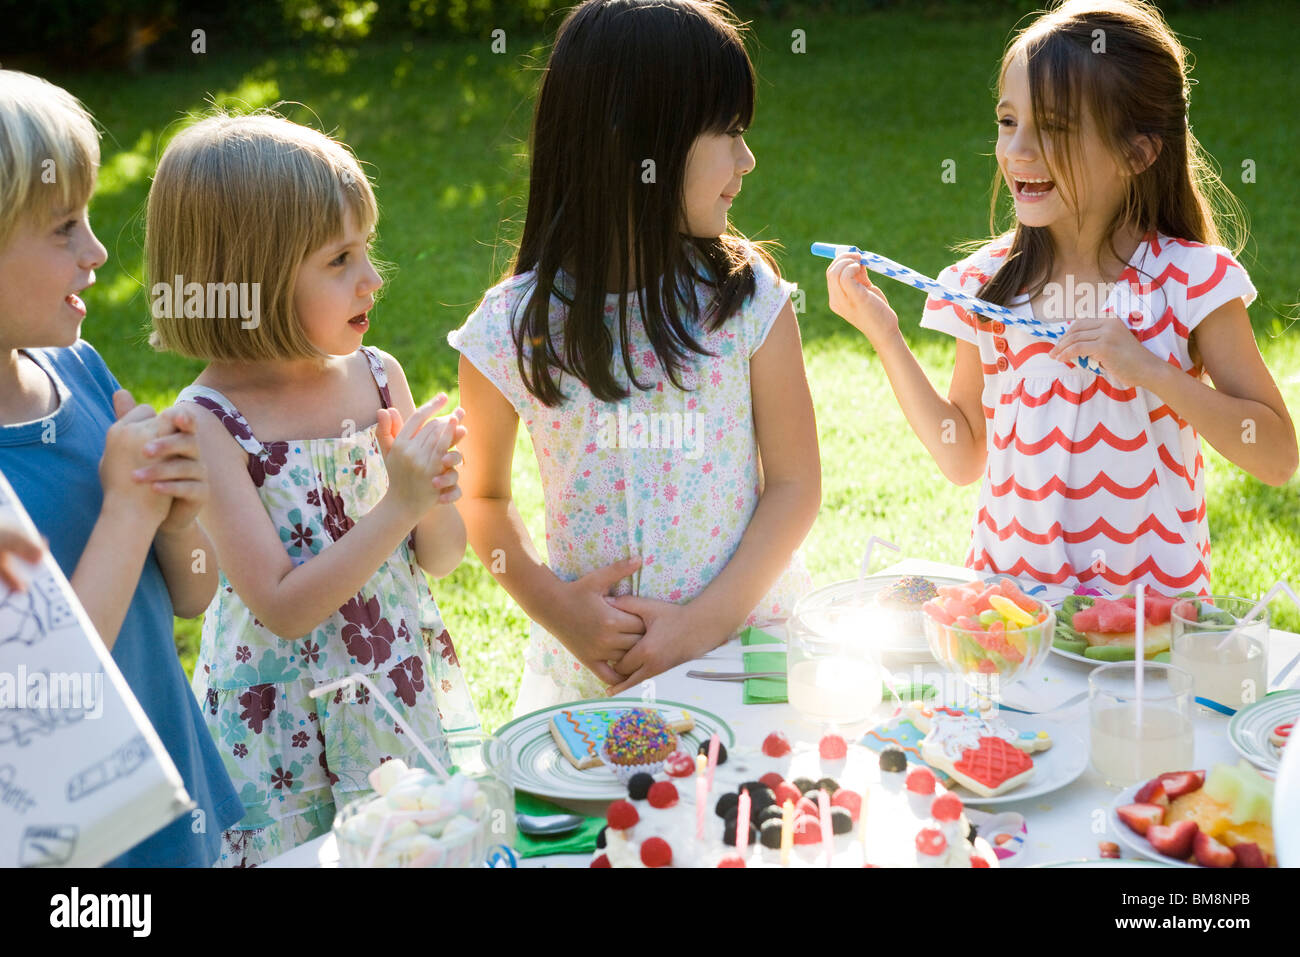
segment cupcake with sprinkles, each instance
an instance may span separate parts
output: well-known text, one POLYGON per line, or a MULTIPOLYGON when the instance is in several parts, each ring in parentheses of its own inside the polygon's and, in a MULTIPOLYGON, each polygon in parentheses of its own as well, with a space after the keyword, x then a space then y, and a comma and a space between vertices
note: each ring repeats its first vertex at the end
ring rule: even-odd
POLYGON ((621 782, 626 783, 637 773, 655 774, 662 770, 667 759, 678 748, 678 736, 664 721, 660 714, 654 711, 634 709, 621 716, 610 727, 601 749, 601 756, 606 765, 615 771, 621 782))
POLYGON ((925 637, 921 608, 924 603, 936 597, 938 593, 935 585, 927 579, 919 576, 904 576, 875 594, 874 603, 881 613, 883 627, 892 635, 902 638, 925 637))

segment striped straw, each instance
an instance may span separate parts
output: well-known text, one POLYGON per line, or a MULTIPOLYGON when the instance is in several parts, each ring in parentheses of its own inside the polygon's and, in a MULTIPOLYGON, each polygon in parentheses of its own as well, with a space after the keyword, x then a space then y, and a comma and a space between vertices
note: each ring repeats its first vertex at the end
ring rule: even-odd
MULTIPOLYGON (((1031 335, 1055 341, 1064 335, 1065 329, 1042 323, 1039 319, 1023 317, 1007 308, 950 288, 914 270, 872 252, 863 251, 854 246, 842 246, 818 242, 811 245, 813 255, 834 259, 840 252, 849 252, 857 255, 861 264, 867 268, 925 292, 932 298, 949 302, 971 312, 1009 324, 1025 327, 1031 335)), ((1079 357, 1077 364, 1085 370, 1100 374, 1101 368, 1088 357, 1079 357)))

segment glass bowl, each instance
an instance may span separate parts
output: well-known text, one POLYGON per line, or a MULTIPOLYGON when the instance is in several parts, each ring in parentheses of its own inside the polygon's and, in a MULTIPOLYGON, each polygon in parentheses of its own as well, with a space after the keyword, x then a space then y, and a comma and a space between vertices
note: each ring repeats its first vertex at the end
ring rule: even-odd
POLYGON ((976 629, 959 627, 957 621, 949 624, 938 619, 928 604, 924 610, 924 628, 930 651, 938 661, 963 678, 981 694, 995 698, 1001 689, 1032 674, 1048 658, 1055 630, 1055 610, 1044 601, 1026 596, 1037 608, 1030 614, 1037 620, 1031 624, 1009 629, 997 622, 987 628, 976 629))

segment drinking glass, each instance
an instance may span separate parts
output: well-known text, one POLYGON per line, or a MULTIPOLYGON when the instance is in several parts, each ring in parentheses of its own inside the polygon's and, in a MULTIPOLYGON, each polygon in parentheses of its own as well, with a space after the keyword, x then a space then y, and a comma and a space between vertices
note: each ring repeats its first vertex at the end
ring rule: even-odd
POLYGON ((1192 722, 1193 678, 1188 672, 1172 665, 1146 662, 1139 710, 1136 685, 1136 662, 1116 662, 1093 669, 1089 679, 1089 697, 1092 765, 1109 786, 1121 788, 1144 781, 1165 772, 1187 770, 1194 768, 1194 738, 1192 722))

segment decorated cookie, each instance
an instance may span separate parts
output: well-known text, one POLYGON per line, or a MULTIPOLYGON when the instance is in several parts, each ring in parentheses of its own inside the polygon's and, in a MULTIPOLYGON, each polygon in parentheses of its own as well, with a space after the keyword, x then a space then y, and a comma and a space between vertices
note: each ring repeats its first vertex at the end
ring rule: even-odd
MULTIPOLYGON (((564 757, 578 770, 597 767, 602 764, 599 752, 610 727, 632 709, 561 711, 552 716, 549 725, 552 736, 564 757)), ((693 730, 694 722, 689 712, 679 709, 656 709, 670 729, 680 734, 693 730)))
MULTIPOLYGON (((975 708, 931 707, 919 702, 910 702, 905 709, 912 714, 911 722, 929 736, 938 728, 940 736, 969 744, 980 737, 989 736, 1001 738, 1018 749, 1027 753, 1033 753, 1049 749, 1053 743, 1047 731, 1017 730, 998 717, 983 718, 975 708)), ((949 752, 954 756, 960 753, 955 742, 949 752)))
POLYGON ((922 707, 917 709, 916 724, 929 727, 921 746, 921 754, 926 763, 947 773, 958 783, 980 796, 991 797, 1011 791, 1033 776, 1033 762, 1028 753, 1051 747, 1051 738, 1044 732, 1018 731, 996 717, 985 719, 973 710, 940 707, 932 709, 922 707))
MULTIPOLYGON (((904 755, 909 765, 924 765, 925 762, 921 755, 921 744, 926 734, 913 721, 914 711, 905 708, 899 710, 890 718, 881 724, 867 731, 861 740, 861 744, 878 753, 884 752, 888 747, 896 749, 904 755)), ((940 773, 939 778, 945 785, 950 779, 946 774, 940 773)))

